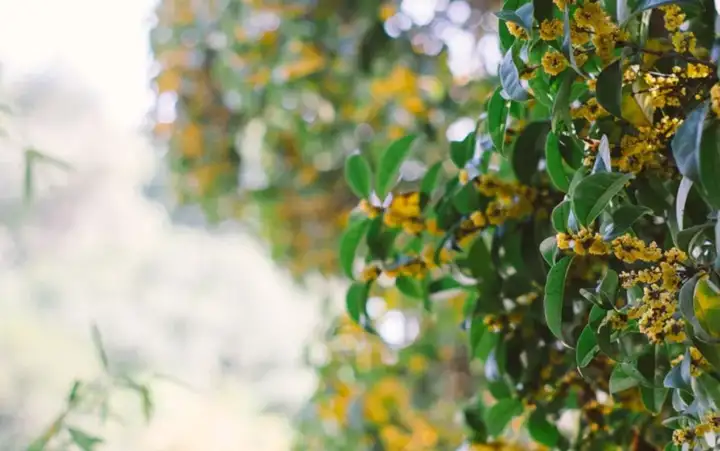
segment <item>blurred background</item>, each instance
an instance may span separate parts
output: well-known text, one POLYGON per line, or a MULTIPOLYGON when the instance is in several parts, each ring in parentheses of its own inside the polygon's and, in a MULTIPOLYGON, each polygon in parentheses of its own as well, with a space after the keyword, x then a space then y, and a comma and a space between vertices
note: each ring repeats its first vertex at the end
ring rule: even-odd
POLYGON ((457 403, 472 391, 474 369, 464 366, 464 337, 459 325, 462 299, 447 298, 430 318, 420 314, 421 306, 389 288, 370 303, 382 340, 353 329, 342 315, 345 284, 336 261, 337 243, 348 214, 358 203, 342 179, 344 158, 357 149, 375 157, 390 141, 409 133, 422 133, 427 145, 402 167, 403 180, 417 180, 429 165, 446 157, 448 140, 460 140, 473 129, 487 97, 500 58, 494 0, 438 0, 368 1, 140 0, 0 0, 0 166, 2 170, 0 210, 0 299, 3 304, 0 333, 0 449, 83 449, 284 451, 288 450, 457 449, 465 438, 457 403), (391 391, 411 414, 402 428, 374 416, 391 391), (357 421, 384 425, 369 434, 357 421), (441 383, 428 386, 427 375, 443 375, 441 383), (352 402, 361 394, 371 397, 361 408, 352 402), (385 448, 370 448, 373 439, 385 448))

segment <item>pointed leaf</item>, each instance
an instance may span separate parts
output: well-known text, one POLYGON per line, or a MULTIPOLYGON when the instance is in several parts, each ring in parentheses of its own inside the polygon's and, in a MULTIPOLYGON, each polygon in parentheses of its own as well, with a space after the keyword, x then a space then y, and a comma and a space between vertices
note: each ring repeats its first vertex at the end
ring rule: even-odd
POLYGON ((489 134, 496 150, 502 154, 504 149, 504 143, 506 126, 508 111, 507 100, 501 95, 502 88, 498 87, 488 103, 487 112, 488 116, 487 121, 489 134))
POLYGON ((720 208, 720 128, 714 126, 705 132, 701 142, 698 161, 699 167, 699 179, 705 191, 707 200, 715 210, 720 208))
POLYGON ((694 182, 698 182, 699 176, 699 168, 698 163, 704 123, 708 110, 709 102, 706 101, 689 113, 678 129, 671 142, 672 152, 677 166, 682 175, 688 178, 694 182))
POLYGON ((530 97, 527 92, 520 83, 519 73, 513 57, 514 48, 510 48, 504 57, 499 69, 499 73, 501 84, 503 88, 503 92, 506 94, 508 99, 521 102, 526 100, 530 97))
POLYGON ((633 174, 609 173, 597 173, 586 177, 579 182, 572 193, 572 204, 575 215, 581 225, 588 226, 598 217, 607 206, 611 199, 621 191, 627 182, 633 178, 633 174))
POLYGON ((485 416, 485 421, 488 433, 493 436, 500 436, 510 421, 516 416, 520 415, 523 410, 522 403, 516 399, 504 399, 499 401, 487 410, 485 416))
POLYGON ((595 334, 588 324, 583 330, 578 340, 576 347, 576 359, 578 368, 583 368, 590 364, 590 363, 599 351, 597 340, 595 334))
POLYGON ((73 428, 68 428, 68 432, 69 432, 74 444, 84 451, 93 451, 97 445, 98 445, 104 441, 100 438, 92 436, 80 430, 73 428))
POLYGON ((415 135, 408 135, 393 142, 384 152, 380 160, 375 181, 376 194, 382 201, 397 181, 398 176, 398 172, 403 162, 408 156, 411 146, 415 139, 415 135))
POLYGON ((347 157, 345 164, 345 177, 348 184, 351 189, 356 196, 362 199, 367 199, 370 197, 372 190, 372 174, 370 166, 366 159, 360 153, 356 153, 347 157))
POLYGON ((645 215, 652 215, 652 210, 646 207, 629 204, 619 206, 612 214, 610 222, 603 228, 603 238, 607 241, 611 240, 627 232, 638 219, 645 215))
POLYGON ((339 262, 343 271, 348 278, 353 278, 353 267, 355 260, 357 249, 368 229, 371 221, 363 220, 351 223, 346 229, 341 237, 339 251, 339 262))
POLYGON ((545 288, 544 309, 546 322, 553 335, 561 341, 565 342, 562 331, 562 323, 565 289, 566 279, 574 257, 572 256, 566 256, 553 266, 549 271, 545 288))
POLYGON ((620 59, 605 67, 598 76, 596 87, 596 94, 597 102, 606 110, 613 115, 619 118, 623 118, 622 111, 622 74, 620 64, 620 59))

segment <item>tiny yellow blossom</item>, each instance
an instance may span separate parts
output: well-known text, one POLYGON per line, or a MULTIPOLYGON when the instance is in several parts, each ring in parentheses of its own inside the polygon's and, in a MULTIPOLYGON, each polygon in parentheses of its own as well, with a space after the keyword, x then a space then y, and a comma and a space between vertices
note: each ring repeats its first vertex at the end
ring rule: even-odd
POLYGON ((542 65, 545 72, 550 75, 554 76, 559 74, 567 68, 568 63, 564 55, 556 51, 548 51, 543 55, 542 60, 542 65))
POLYGON ((562 21, 558 19, 550 19, 552 20, 545 19, 540 25, 540 35, 541 39, 547 41, 551 41, 563 36, 564 30, 564 25, 562 21))

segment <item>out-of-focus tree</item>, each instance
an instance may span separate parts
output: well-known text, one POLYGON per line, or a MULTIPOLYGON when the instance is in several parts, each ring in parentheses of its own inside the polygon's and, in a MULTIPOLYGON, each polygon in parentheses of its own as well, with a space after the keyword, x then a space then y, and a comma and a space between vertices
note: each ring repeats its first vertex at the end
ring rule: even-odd
MULTIPOLYGON (((178 205, 200 204, 210 220, 259 218, 259 228, 272 247, 274 257, 298 275, 317 270, 328 275, 337 271, 334 249, 347 212, 356 203, 341 177, 344 158, 358 148, 376 155, 385 141, 410 133, 418 133, 439 146, 446 141, 447 127, 458 119, 481 112, 488 88, 476 79, 487 72, 483 65, 465 67, 462 77, 453 75, 448 66, 448 52, 444 42, 460 35, 476 45, 476 39, 494 28, 494 22, 487 19, 488 4, 455 1, 412 21, 413 2, 368 1, 314 1, 272 2, 245 0, 215 0, 211 1, 167 0, 160 2, 151 40, 158 71, 153 83, 159 97, 154 119, 156 136, 166 143, 178 205), (247 140, 256 135, 262 136, 260 148, 247 140)), ((425 163, 438 159, 431 144, 425 163)))

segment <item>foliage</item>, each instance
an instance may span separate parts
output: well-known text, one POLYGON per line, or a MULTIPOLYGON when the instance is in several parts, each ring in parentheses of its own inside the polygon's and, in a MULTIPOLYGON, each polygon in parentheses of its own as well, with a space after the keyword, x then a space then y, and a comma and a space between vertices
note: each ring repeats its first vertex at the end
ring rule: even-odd
POLYGON ((111 398, 120 391, 129 391, 135 394, 139 399, 142 413, 146 421, 149 421, 154 409, 152 395, 147 385, 136 381, 133 376, 113 367, 107 356, 98 328, 92 327, 93 339, 103 371, 99 376, 90 380, 74 380, 67 395, 63 408, 45 430, 27 447, 27 451, 59 450, 74 449, 89 451, 98 449, 104 442, 102 438, 84 430, 82 424, 89 418, 98 419, 103 423, 117 415, 112 411, 111 398))
MULTIPOLYGON (((407 154, 396 151, 400 141, 390 144, 375 168, 375 197, 363 196, 347 230, 357 230, 351 251, 342 252, 345 267, 354 267, 347 314, 372 335, 375 325, 368 315, 366 299, 382 284, 393 284, 434 319, 437 297, 459 289, 466 301, 463 310, 472 361, 482 361, 488 386, 496 385, 484 414, 466 417, 470 440, 479 444, 503 437, 509 420, 520 418, 531 441, 552 449, 717 449, 716 433, 720 432, 720 332, 716 310, 720 307, 720 268, 717 215, 720 198, 714 173, 720 153, 717 136, 720 101, 714 31, 716 12, 712 3, 660 1, 507 1, 499 13, 501 46, 505 55, 500 68, 500 85, 486 101, 486 117, 463 143, 451 143, 445 155, 458 169, 444 180, 395 183, 399 173, 384 171, 386 159, 396 168, 407 154)), ((348 170, 350 186, 367 177, 366 170, 348 170)), ((379 438, 372 449, 398 449, 379 438)))
MULTIPOLYGON (((274 257, 298 276, 317 271, 327 274, 337 273, 336 243, 355 200, 343 177, 345 157, 361 148, 367 156, 377 156, 382 150, 382 143, 410 133, 422 133, 430 139, 421 156, 428 161, 438 160, 448 125, 457 119, 477 112, 488 85, 454 77, 446 64, 447 53, 436 54, 441 43, 429 33, 430 26, 402 30, 402 39, 391 39, 384 30, 384 20, 392 18, 398 8, 393 2, 363 1, 359 8, 354 1, 278 2, 231 0, 194 3, 188 0, 164 0, 158 4, 156 25, 150 37, 159 72, 152 83, 159 99, 155 119, 155 134, 166 147, 178 206, 201 205, 210 221, 242 218, 246 224, 253 224, 271 246, 274 257), (249 142, 257 135, 263 144, 249 142)), ((483 32, 476 25, 475 34, 483 32)))

